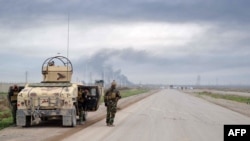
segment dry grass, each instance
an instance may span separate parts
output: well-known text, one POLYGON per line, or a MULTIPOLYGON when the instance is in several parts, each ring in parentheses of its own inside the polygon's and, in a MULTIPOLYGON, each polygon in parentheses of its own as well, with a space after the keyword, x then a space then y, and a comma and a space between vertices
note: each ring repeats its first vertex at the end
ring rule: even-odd
POLYGON ((243 103, 249 104, 250 102, 250 97, 235 95, 226 95, 215 93, 210 92, 206 91, 202 91, 204 92, 198 92, 199 95, 204 95, 219 99, 224 99, 238 102, 243 103))
POLYGON ((2 94, 1 92, 0 99, 0 130, 11 125, 12 123, 12 116, 11 109, 10 109, 8 101, 6 95, 8 94, 2 94))
POLYGON ((4 95, 0 95, 0 111, 3 111, 11 109, 10 108, 10 106, 6 96, 4 95))
POLYGON ((7 99, 0 99, 0 120, 1 120, 5 118, 9 118, 11 115, 10 108, 8 107, 9 105, 7 101, 7 99))

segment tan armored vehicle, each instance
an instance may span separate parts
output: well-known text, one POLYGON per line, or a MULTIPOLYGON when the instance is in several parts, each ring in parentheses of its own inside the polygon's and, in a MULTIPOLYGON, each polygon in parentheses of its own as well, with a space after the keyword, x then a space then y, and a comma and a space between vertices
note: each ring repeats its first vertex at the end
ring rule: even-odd
POLYGON ((81 84, 71 83, 71 79, 73 71, 73 67, 72 64, 68 58, 61 56, 57 56, 46 59, 43 64, 42 67, 43 82, 39 83, 34 83, 28 84, 18 93, 17 98, 16 125, 21 126, 28 126, 39 123, 45 119, 58 118, 62 120, 62 126, 76 126, 78 118, 85 120, 86 116, 86 112, 91 111, 96 111, 98 108, 100 103, 100 99, 104 91, 103 86, 103 80, 97 81, 95 85, 88 86, 81 84))

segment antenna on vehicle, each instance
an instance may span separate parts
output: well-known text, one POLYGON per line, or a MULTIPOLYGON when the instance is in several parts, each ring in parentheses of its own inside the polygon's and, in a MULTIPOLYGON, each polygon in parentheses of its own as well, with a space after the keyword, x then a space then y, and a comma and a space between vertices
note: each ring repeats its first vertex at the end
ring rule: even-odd
POLYGON ((67 46, 67 58, 69 58, 69 28, 70 16, 68 11, 68 33, 67 46))
MULTIPOLYGON (((69 60, 69 29, 70 15, 68 11, 68 33, 67 46, 67 57, 69 60)), ((68 77, 68 63, 70 62, 67 62, 67 79, 68 77)))

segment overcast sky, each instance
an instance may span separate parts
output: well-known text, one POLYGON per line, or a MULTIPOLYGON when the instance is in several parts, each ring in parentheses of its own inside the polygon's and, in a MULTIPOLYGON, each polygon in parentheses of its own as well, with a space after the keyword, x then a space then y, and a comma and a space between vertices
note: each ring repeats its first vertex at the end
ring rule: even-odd
POLYGON ((67 56, 68 34, 69 32, 69 49, 68 56, 74 67, 74 72, 73 81, 80 81, 78 80, 90 81, 89 73, 93 74, 93 79, 100 79, 100 73, 110 70, 113 72, 125 77, 131 82, 145 84, 149 83, 158 84, 196 84, 199 76, 201 85, 224 85, 233 84, 250 85, 250 17, 249 0, 129 0, 124 1, 112 0, 0 0, 0 65, 0 82, 25 82, 25 72, 28 72, 28 82, 40 82, 42 79, 41 70, 41 66, 44 60, 51 56, 60 55, 67 56), (68 33, 68 14, 70 18, 68 33))

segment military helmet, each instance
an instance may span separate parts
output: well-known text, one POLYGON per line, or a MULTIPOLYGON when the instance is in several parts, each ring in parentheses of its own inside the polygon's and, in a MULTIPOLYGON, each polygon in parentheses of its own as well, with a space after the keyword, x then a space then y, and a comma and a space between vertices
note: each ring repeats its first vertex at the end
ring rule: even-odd
POLYGON ((18 86, 15 84, 12 88, 14 91, 18 91, 18 86))
POLYGON ((114 79, 113 82, 112 81, 111 86, 116 86, 117 85, 114 79))

